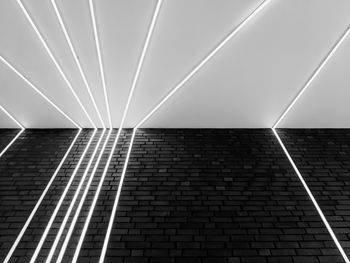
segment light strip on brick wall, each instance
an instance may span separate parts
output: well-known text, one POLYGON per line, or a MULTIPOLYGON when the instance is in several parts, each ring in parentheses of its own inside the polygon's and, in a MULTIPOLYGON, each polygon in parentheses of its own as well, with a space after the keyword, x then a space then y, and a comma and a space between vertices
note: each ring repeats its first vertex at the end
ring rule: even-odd
POLYGON ((20 127, 20 131, 17 134, 7 145, 0 153, 0 159, 5 153, 17 139, 23 132, 25 130, 24 126, 15 119, 4 107, 0 105, 0 109, 13 121, 17 124, 16 125, 20 127))
POLYGON ((233 38, 244 26, 260 12, 266 7, 271 0, 265 0, 247 17, 228 35, 196 66, 181 82, 176 85, 174 89, 157 104, 141 121, 137 124, 135 128, 139 127, 146 121, 167 101, 182 87, 206 64, 233 38))
POLYGON ((98 59, 99 64, 99 68, 102 82, 102 86, 103 88, 105 101, 107 109, 107 111, 109 126, 112 130, 112 124, 110 108, 106 84, 102 58, 100 44, 97 28, 97 24, 95 14, 93 2, 92 0, 89 0, 89 6, 90 14, 92 22, 93 29, 95 42, 98 59))
POLYGON ((59 112, 66 118, 76 127, 79 129, 81 129, 81 127, 73 120, 62 110, 50 99, 43 93, 31 82, 21 73, 9 62, 2 56, 0 54, 0 60, 5 64, 12 70, 23 80, 37 93, 43 98, 50 104, 59 112))
POLYGON ((318 204, 312 193, 299 170, 285 146, 278 133, 276 130, 277 127, 286 116, 295 104, 301 97, 305 91, 310 85, 324 67, 325 65, 334 54, 343 42, 350 32, 350 26, 342 36, 337 42, 325 58, 316 69, 303 87, 289 105, 279 118, 275 123, 272 128, 271 128, 280 145, 292 166, 312 202, 328 231, 337 247, 343 258, 346 263, 350 263, 348 258, 336 236, 318 204))
MULTIPOLYGON (((71 214, 77 199, 79 195, 84 183, 89 171, 97 153, 98 149, 100 146, 106 130, 104 129, 100 136, 95 148, 90 158, 87 166, 85 170, 73 197, 71 201, 68 209, 65 215, 58 232, 51 248, 48 256, 46 260, 47 263, 51 262, 58 244, 60 240, 69 218, 71 214)), ((98 162, 96 162, 93 169, 97 168, 98 164, 98 162)), ((91 173, 90 178, 94 177, 91 173)), ((86 185, 85 190, 89 187, 87 186, 86 185)))
POLYGON ((47 44, 28 12, 22 3, 21 0, 17 0, 17 2, 20 8, 38 37, 44 48, 53 62, 57 69, 75 98, 85 114, 93 127, 96 128, 95 124, 91 118, 85 107, 82 103, 64 72, 47 44))
POLYGON ((105 125, 100 112, 97 105, 93 95, 91 89, 81 65, 74 47, 69 35, 66 27, 55 0, 51 0, 52 5, 65 37, 73 57, 78 68, 83 81, 94 107, 96 111, 103 128, 105 128, 105 125))
POLYGON ((35 262, 38 256, 44 242, 51 228, 55 218, 62 204, 73 181, 74 180, 83 160, 84 159, 89 148, 94 138, 97 131, 97 129, 95 129, 88 142, 71 176, 62 194, 48 223, 40 240, 30 261, 31 263, 35 262))
POLYGON ((30 214, 21 230, 11 248, 6 257, 4 261, 4 263, 8 263, 11 257, 17 246, 21 240, 24 234, 35 214, 41 204, 53 182, 66 159, 69 154, 71 151, 78 138, 81 133, 81 129, 79 129, 79 130, 69 147, 59 164, 50 180, 44 190, 30 214))

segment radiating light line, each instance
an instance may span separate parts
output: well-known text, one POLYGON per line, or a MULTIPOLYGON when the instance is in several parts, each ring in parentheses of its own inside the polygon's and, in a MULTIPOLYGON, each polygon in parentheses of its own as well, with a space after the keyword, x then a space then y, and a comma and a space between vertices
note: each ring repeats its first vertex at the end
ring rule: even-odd
POLYGON ((0 60, 12 70, 23 80, 36 92, 50 104, 59 112, 66 118, 76 127, 79 129, 81 129, 80 125, 79 125, 73 120, 62 110, 50 99, 43 93, 31 82, 21 73, 7 60, 2 56, 0 54, 0 60))
POLYGON ((64 72, 56 59, 48 45, 42 36, 42 35, 38 29, 30 15, 22 3, 21 0, 16 0, 22 11, 30 24, 38 37, 43 46, 46 51, 64 80, 70 90, 80 106, 90 122, 94 129, 95 128, 97 127, 91 118, 85 107, 82 103, 64 72))
MULTIPOLYGON (((58 263, 62 262, 63 258, 64 255, 74 229, 76 223, 78 219, 79 215, 91 186, 91 184, 95 176, 97 169, 98 168, 102 157, 105 151, 105 149, 109 141, 111 133, 112 133, 112 129, 110 129, 104 143, 97 160, 96 164, 94 168, 87 184, 84 191, 77 209, 75 210, 75 214, 73 219, 71 223, 60 251, 56 263, 58 263)), ((100 181, 101 183, 101 178, 100 181)))
POLYGON ((321 71, 329 60, 332 57, 339 47, 344 41, 350 32, 350 27, 348 27, 348 28, 334 46, 324 59, 312 74, 310 78, 308 80, 303 87, 289 105, 284 111, 279 118, 275 123, 272 128, 274 128, 275 129, 284 118, 298 100, 303 94, 317 76, 321 71))
POLYGON ((112 122, 111 117, 110 108, 107 91, 105 79, 105 75, 104 71, 102 58, 100 44, 97 28, 97 26, 95 14, 94 10, 93 1, 89 0, 89 6, 92 23, 96 48, 98 57, 99 67, 102 83, 104 93, 104 97, 107 109, 107 111, 109 126, 112 130, 112 122))
POLYGON ((17 139, 24 131, 25 130, 24 126, 13 117, 4 107, 0 105, 0 109, 13 121, 17 124, 16 125, 20 127, 20 130, 17 134, 7 145, 0 153, 0 159, 5 153, 17 139))
POLYGON ((246 18, 228 35, 201 61, 181 82, 177 84, 175 88, 166 96, 147 114, 135 127, 136 128, 140 127, 143 123, 155 113, 165 102, 169 99, 190 79, 207 63, 240 31, 248 22, 260 12, 264 9, 271 0, 265 0, 246 18))
POLYGON ((105 125, 100 112, 97 105, 93 95, 91 89, 81 65, 74 47, 69 35, 66 27, 55 0, 51 0, 51 3, 58 19, 66 40, 68 44, 73 57, 78 68, 81 76, 82 78, 91 100, 96 111, 103 128, 105 128, 105 125))
POLYGON ((324 67, 325 65, 334 54, 350 32, 350 26, 348 28, 324 59, 316 69, 303 87, 275 123, 272 128, 271 128, 280 145, 292 166, 302 184, 310 198, 317 211, 328 231, 337 247, 343 258, 346 263, 350 263, 348 258, 336 236, 318 204, 312 193, 299 170, 277 132, 276 129, 279 123, 285 118, 288 113, 312 82, 317 76, 324 67))
MULTIPOLYGON (((73 197, 71 201, 68 209, 65 215, 55 239, 51 248, 48 256, 46 260, 47 263, 51 262, 58 244, 61 238, 63 232, 66 226, 68 220, 70 216, 76 202, 84 183, 89 171, 97 153, 98 149, 100 146, 106 130, 104 129, 99 138, 91 157, 90 158, 87 166, 85 170, 73 197)), ((96 161, 94 168, 98 165, 96 161)), ((92 175, 90 175, 91 179, 92 175)))
POLYGON ((66 159, 68 155, 71 151, 77 139, 81 133, 82 129, 79 129, 78 132, 69 147, 58 166, 57 167, 53 175, 44 190, 37 202, 31 213, 25 223, 8 253, 4 261, 4 263, 8 263, 12 255, 22 238, 29 225, 40 205, 47 193, 62 166, 66 159))
POLYGON ((54 212, 53 212, 49 221, 39 242, 31 259, 30 262, 33 263, 35 262, 41 249, 44 242, 45 241, 48 234, 59 210, 62 204, 71 185, 76 176, 76 175, 85 156, 94 138, 97 131, 97 129, 94 129, 94 131, 89 140, 87 145, 84 150, 66 186, 55 208, 54 212))
POLYGON ((271 128, 279 143, 287 157, 297 175, 298 175, 299 179, 303 185, 312 202, 320 216, 323 222, 332 238, 346 263, 350 263, 350 262, 342 247, 324 215, 322 211, 314 197, 311 191, 306 183, 290 155, 279 136, 275 128, 271 128))

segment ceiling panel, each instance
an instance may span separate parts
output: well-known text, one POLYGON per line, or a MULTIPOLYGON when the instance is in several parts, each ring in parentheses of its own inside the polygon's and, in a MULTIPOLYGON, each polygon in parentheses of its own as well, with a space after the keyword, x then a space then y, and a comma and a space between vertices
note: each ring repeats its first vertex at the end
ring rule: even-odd
MULTIPOLYGON (((9 117, 0 109, 0 129, 4 128, 8 128, 12 129, 13 128, 17 129, 19 128, 17 124, 9 117)), ((9 114, 13 115, 12 113, 9 114)))
POLYGON ((271 127, 288 104, 297 93, 307 79, 345 30, 350 22, 350 2, 345 0, 336 2, 329 0, 325 1, 311 0, 306 2, 302 0, 294 1, 271 1, 270 6, 257 16, 219 53, 162 108, 146 123, 144 127, 196 127, 235 128, 246 127, 250 128, 265 127, 271 127))

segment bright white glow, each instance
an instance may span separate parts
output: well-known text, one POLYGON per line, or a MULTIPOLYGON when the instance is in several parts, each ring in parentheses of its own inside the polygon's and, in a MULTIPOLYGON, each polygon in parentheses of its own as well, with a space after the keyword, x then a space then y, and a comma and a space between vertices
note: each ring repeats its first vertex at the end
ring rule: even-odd
POLYGON ((318 67, 316 69, 311 76, 297 95, 285 110, 273 126, 274 130, 284 118, 287 114, 310 85, 324 67, 331 57, 332 57, 339 47, 344 41, 350 32, 350 27, 349 27, 328 54, 318 67))
POLYGON ((92 0, 89 0, 89 4, 90 12, 93 28, 95 42, 97 53, 101 78, 102 80, 102 84, 104 92, 104 96, 107 109, 108 119, 109 123, 109 127, 112 128, 112 124, 111 117, 109 102, 108 98, 104 72, 102 58, 101 52, 100 43, 98 35, 97 26, 94 9, 93 2, 92 0))
POLYGON ((313 195, 298 169, 290 155, 279 136, 275 128, 272 128, 272 130, 283 150, 292 166, 294 170, 298 176, 310 198, 321 218, 332 238, 346 263, 350 263, 350 262, 342 247, 324 215, 313 195))
MULTIPOLYGON (((93 170, 80 201, 78 207, 75 212, 74 216, 69 228, 62 246, 57 260, 56 263, 60 263, 62 261, 71 236, 73 232, 74 228, 79 216, 81 210, 85 201, 85 199, 90 189, 91 184, 94 178, 102 157, 105 151, 105 149, 109 141, 110 136, 112 132, 111 128, 106 138, 95 165, 93 170)), ((99 181, 101 182, 102 177, 99 181)))
POLYGON ((248 22, 260 12, 264 9, 271 0, 265 0, 246 18, 227 36, 224 39, 220 44, 216 47, 188 74, 167 96, 162 99, 160 103, 159 103, 134 127, 138 128, 158 110, 165 102, 169 99, 190 79, 211 59, 238 33, 248 22))
POLYGON ((17 139, 23 132, 25 130, 24 126, 19 123, 4 107, 0 105, 0 109, 13 121, 19 126, 21 130, 18 133, 9 143, 0 153, 0 159, 5 153, 17 139))
POLYGON ((51 0, 51 3, 58 19, 66 40, 68 44, 73 57, 79 70, 80 74, 82 78, 91 100, 96 111, 103 128, 105 128, 105 124, 104 123, 100 112, 98 108, 95 100, 92 94, 90 86, 88 83, 86 76, 83 70, 79 60, 72 42, 70 38, 62 17, 58 8, 55 0, 51 0))
POLYGON ((45 49, 51 59, 67 85, 75 98, 85 114, 93 127, 96 128, 96 126, 89 114, 82 103, 64 72, 47 44, 28 12, 22 3, 21 0, 17 0, 17 2, 25 16, 34 30, 45 49))
MULTIPOLYGON (((104 129, 100 136, 100 137, 96 145, 92 155, 89 160, 88 164, 85 170, 73 197, 71 201, 68 209, 62 222, 58 232, 51 248, 48 256, 46 260, 47 263, 51 261, 58 244, 61 238, 63 232, 65 228, 67 222, 69 218, 82 188, 88 173, 97 153, 99 147, 100 147, 103 137, 105 133, 105 129, 104 129)), ((98 163, 96 161, 94 168, 94 169, 97 167, 98 163)), ((90 175, 90 178, 92 178, 92 175, 90 175)))
POLYGON ((12 255, 20 241, 24 234, 31 221, 39 207, 46 194, 51 186, 52 183, 55 179, 58 173, 75 143, 81 132, 81 128, 79 130, 62 159, 44 190, 37 202, 31 213, 26 221, 24 225, 12 246, 6 257, 4 261, 4 263, 8 263, 12 255))
POLYGON ((66 118, 75 126, 79 129, 81 129, 81 127, 74 121, 62 110, 50 99, 43 93, 33 84, 21 73, 12 65, 2 56, 0 54, 0 60, 5 64, 12 70, 23 80, 35 91, 42 97, 58 111, 66 118))
POLYGON ((49 231, 63 202, 70 187, 74 179, 87 152, 94 138, 97 131, 96 129, 95 129, 89 140, 89 141, 83 152, 83 153, 76 166, 62 194, 48 223, 40 240, 32 257, 30 261, 32 263, 34 263, 36 260, 49 231))

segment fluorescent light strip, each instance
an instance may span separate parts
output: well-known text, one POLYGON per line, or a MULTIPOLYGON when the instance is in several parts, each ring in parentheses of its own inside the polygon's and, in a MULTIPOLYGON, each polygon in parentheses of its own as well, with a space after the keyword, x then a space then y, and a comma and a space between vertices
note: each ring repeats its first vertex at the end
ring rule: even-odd
POLYGON ((34 263, 36 260, 44 242, 47 236, 57 214, 61 206, 70 187, 72 183, 75 178, 77 173, 84 158, 94 138, 97 131, 96 129, 95 129, 89 140, 87 145, 84 150, 66 186, 64 191, 63 192, 49 221, 40 240, 32 257, 30 261, 32 263, 34 263))
POLYGON ((45 49, 51 59, 55 65, 62 77, 72 93, 75 98, 85 114, 93 127, 94 128, 96 128, 96 126, 89 114, 82 103, 64 72, 50 49, 47 44, 28 12, 22 3, 21 0, 17 0, 17 2, 25 16, 34 30, 45 49))
POLYGON ((299 179, 303 185, 312 202, 320 216, 328 231, 336 245, 346 263, 350 263, 350 262, 342 247, 324 215, 322 211, 314 197, 308 186, 304 180, 302 176, 294 162, 275 129, 276 128, 272 128, 272 130, 278 141, 283 150, 292 166, 297 175, 298 175, 299 179))
POLYGON ((105 101, 107 109, 107 111, 109 126, 112 130, 112 125, 110 109, 106 86, 105 77, 103 66, 101 51, 98 34, 97 30, 97 26, 94 9, 93 2, 92 0, 89 0, 89 6, 90 12, 93 28, 95 42, 98 58, 100 72, 102 83, 104 94, 105 101))
MULTIPOLYGON (((62 222, 58 232, 51 248, 48 256, 46 260, 47 263, 51 261, 53 257, 58 244, 61 238, 63 232, 66 226, 68 220, 70 216, 78 197, 85 181, 85 180, 97 153, 98 149, 100 146, 106 130, 104 129, 100 136, 92 155, 90 158, 87 166, 76 190, 72 200, 71 199, 69 207, 62 222)), ((97 165, 96 161, 94 168, 94 170, 97 165)), ((90 175, 91 179, 92 175, 90 175)))
POLYGON ((25 223, 8 253, 4 261, 4 263, 8 263, 12 255, 22 238, 30 223, 44 198, 48 191, 51 186, 52 183, 55 179, 58 173, 66 159, 68 155, 71 151, 77 139, 81 133, 81 129, 79 129, 78 132, 69 147, 62 159, 44 190, 37 202, 31 213, 25 223))
MULTIPOLYGON (((76 209, 74 217, 71 223, 60 251, 56 262, 58 263, 62 262, 65 252, 72 234, 77 221, 81 210, 85 201, 87 195, 90 189, 91 185, 92 182, 94 178, 102 157, 105 151, 105 149, 109 141, 110 136, 112 132, 111 128, 106 139, 99 155, 95 166, 91 176, 90 177, 79 204, 78 208, 76 209)), ((101 183, 101 178, 100 181, 101 183)))
POLYGON ((299 92, 297 95, 285 110, 279 118, 275 123, 272 128, 275 129, 284 118, 287 114, 310 85, 324 67, 331 57, 332 57, 339 47, 344 41, 350 32, 350 27, 348 27, 348 28, 335 45, 316 69, 308 80, 304 86, 299 92))
POLYGON ((0 153, 0 159, 5 153, 17 139, 24 131, 25 130, 24 126, 15 119, 4 107, 0 105, 0 109, 13 121, 20 127, 20 131, 18 133, 7 145, 0 153))
POLYGON ((58 19, 66 40, 68 44, 73 57, 78 68, 81 76, 82 78, 91 100, 96 111, 103 128, 105 128, 105 125, 100 112, 98 108, 95 100, 92 94, 92 92, 89 84, 88 83, 86 76, 84 72, 80 63, 74 47, 69 35, 66 27, 63 21, 63 19, 58 8, 55 0, 51 0, 51 3, 58 19))
POLYGON ((246 18, 227 36, 225 38, 220 44, 216 47, 188 74, 167 96, 162 99, 160 103, 159 103, 135 126, 135 129, 139 127, 157 111, 165 102, 169 99, 190 79, 212 58, 239 32, 248 22, 260 12, 264 9, 271 0, 265 0, 246 18))
POLYGON ((76 127, 79 129, 81 129, 81 127, 74 121, 62 110, 50 99, 43 93, 32 83, 9 62, 2 56, 0 54, 0 60, 5 64, 12 70, 23 80, 35 91, 42 97, 50 104, 59 112, 66 118, 76 127))

